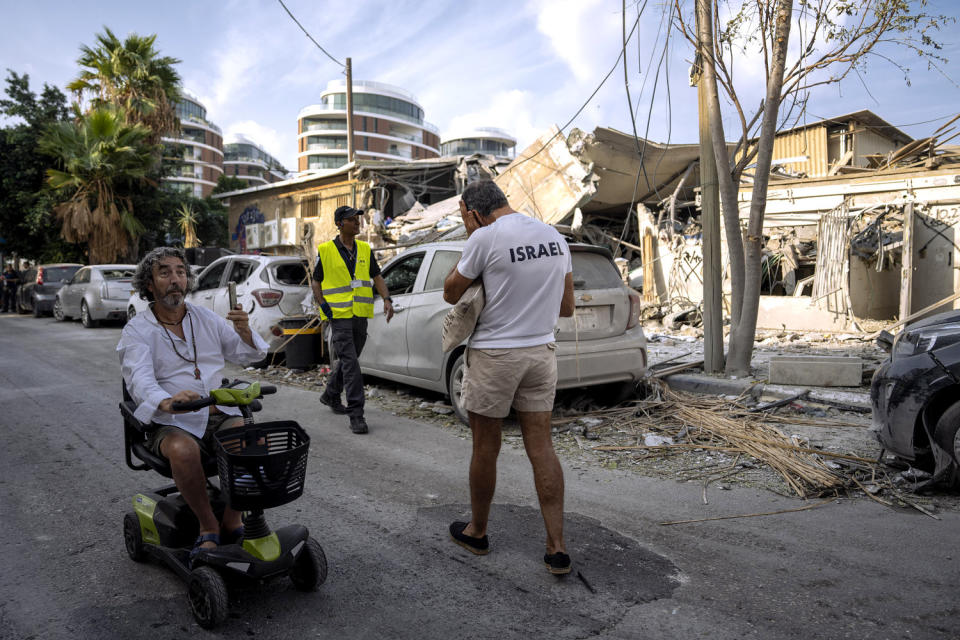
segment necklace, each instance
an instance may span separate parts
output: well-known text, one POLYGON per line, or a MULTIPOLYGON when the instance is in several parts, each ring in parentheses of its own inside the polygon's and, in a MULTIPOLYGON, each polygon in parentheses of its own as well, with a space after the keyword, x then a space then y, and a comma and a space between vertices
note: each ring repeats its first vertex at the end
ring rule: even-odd
POLYGON ((341 245, 346 253, 347 257, 351 260, 354 260, 356 255, 357 249, 357 245, 355 240, 352 249, 346 247, 346 245, 341 241, 341 245))
POLYGON ((161 327, 169 340, 174 351, 178 357, 187 362, 194 365, 194 375, 197 380, 201 380, 201 374, 198 365, 197 349, 194 332, 192 317, 189 316, 189 312, 187 312, 184 317, 189 317, 190 321, 191 337, 191 341, 193 348, 193 358, 192 360, 180 353, 170 333, 163 324, 171 324, 169 323, 162 323, 161 327))
POLYGON ((151 303, 150 308, 159 324, 170 326, 176 326, 181 325, 186 314, 186 311, 183 318, 182 316, 181 319, 175 322, 167 322, 160 319, 156 312, 154 305, 156 303, 151 303))

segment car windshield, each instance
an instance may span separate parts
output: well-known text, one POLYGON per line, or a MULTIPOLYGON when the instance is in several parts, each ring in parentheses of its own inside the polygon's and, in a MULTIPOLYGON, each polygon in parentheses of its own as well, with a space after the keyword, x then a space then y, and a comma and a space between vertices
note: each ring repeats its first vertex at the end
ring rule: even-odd
POLYGON ((623 285, 619 272, 609 258, 602 254, 583 251, 573 251, 572 256, 574 289, 593 289, 616 288, 623 285))
POLYGON ((76 266, 71 266, 67 267, 43 267, 43 277, 45 282, 50 282, 65 281, 73 277, 80 267, 76 266))
POLYGON ((102 276, 104 280, 113 280, 128 279, 132 278, 134 274, 133 270, 125 269, 109 269, 105 270, 100 270, 102 276))
POLYGON ((276 265, 273 269, 274 277, 279 284, 295 286, 298 285, 305 285, 307 282, 307 271, 305 263, 298 263, 292 262, 290 263, 284 263, 276 265))

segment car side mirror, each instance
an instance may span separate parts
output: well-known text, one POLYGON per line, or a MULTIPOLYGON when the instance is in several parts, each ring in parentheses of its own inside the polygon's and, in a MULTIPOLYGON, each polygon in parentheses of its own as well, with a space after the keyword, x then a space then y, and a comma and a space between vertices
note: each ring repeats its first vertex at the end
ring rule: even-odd
POLYGON ((894 337, 891 333, 885 330, 882 330, 876 339, 877 346, 889 354, 893 348, 894 337))

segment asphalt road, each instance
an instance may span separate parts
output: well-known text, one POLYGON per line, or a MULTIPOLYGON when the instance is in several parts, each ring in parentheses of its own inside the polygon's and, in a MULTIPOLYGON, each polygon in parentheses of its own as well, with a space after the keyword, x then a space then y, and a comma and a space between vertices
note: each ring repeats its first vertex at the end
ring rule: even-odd
POLYGON ((567 540, 575 565, 594 591, 574 575, 561 580, 548 574, 541 563, 543 532, 529 467, 521 452, 504 446, 490 532, 492 553, 476 557, 448 541, 446 525, 468 513, 466 471, 471 443, 451 432, 370 409, 368 436, 351 435, 346 420, 321 408, 314 393, 283 386, 258 419, 296 419, 312 437, 306 492, 300 500, 267 513, 273 525, 302 522, 323 545, 330 565, 328 581, 316 594, 299 593, 286 580, 237 591, 228 621, 214 632, 200 630, 187 609, 184 584, 162 565, 132 563, 124 551, 121 522, 135 492, 164 485, 159 475, 127 469, 123 457, 116 327, 85 330, 79 324, 3 314, 0 325, 0 538, 5 542, 0 572, 0 638, 180 638, 188 636, 283 638, 692 638, 956 638, 960 617, 955 591, 960 581, 960 552, 956 548, 960 513, 941 513, 939 521, 916 512, 896 511, 866 500, 839 500, 807 511, 665 526, 659 522, 776 511, 810 504, 754 489, 713 492, 710 505, 702 505, 699 485, 652 479, 621 471, 567 468, 567 540))

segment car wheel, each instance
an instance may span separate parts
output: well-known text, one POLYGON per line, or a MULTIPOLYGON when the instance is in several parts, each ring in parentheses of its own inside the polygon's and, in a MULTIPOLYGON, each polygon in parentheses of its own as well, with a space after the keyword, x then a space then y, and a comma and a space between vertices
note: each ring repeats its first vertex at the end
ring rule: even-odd
POLYGON ((308 538, 303 549, 298 556, 289 575, 291 581, 299 591, 316 591, 321 584, 326 580, 328 570, 326 557, 320 544, 312 538, 308 538))
POLYGON ((42 316, 39 306, 38 300, 34 299, 32 300, 33 304, 32 313, 35 318, 38 318, 42 316))
POLYGON ((82 325, 86 328, 93 328, 98 327, 99 321, 92 318, 90 315, 89 309, 86 301, 81 301, 80 317, 82 325))
POLYGON ((955 460, 953 472, 953 481, 955 485, 960 486, 960 402, 956 402, 945 410, 937 421, 934 432, 934 439, 938 445, 951 454, 955 460))
POLYGON ((188 594, 191 610, 198 624, 205 629, 212 629, 225 620, 227 616, 229 604, 227 588, 223 578, 216 570, 208 566, 201 566, 191 572, 189 580, 189 589, 188 594))
POLYGON ((447 383, 447 387, 449 398, 455 414, 462 423, 469 426, 469 418, 467 412, 461 404, 463 380, 466 366, 464 352, 457 357, 450 371, 447 383))
MULTIPOLYGON (((57 322, 61 322, 65 320, 66 316, 64 315, 61 302, 59 298, 56 298, 54 303, 52 315, 57 322)), ((35 316, 36 314, 36 306, 35 309, 35 316)))

